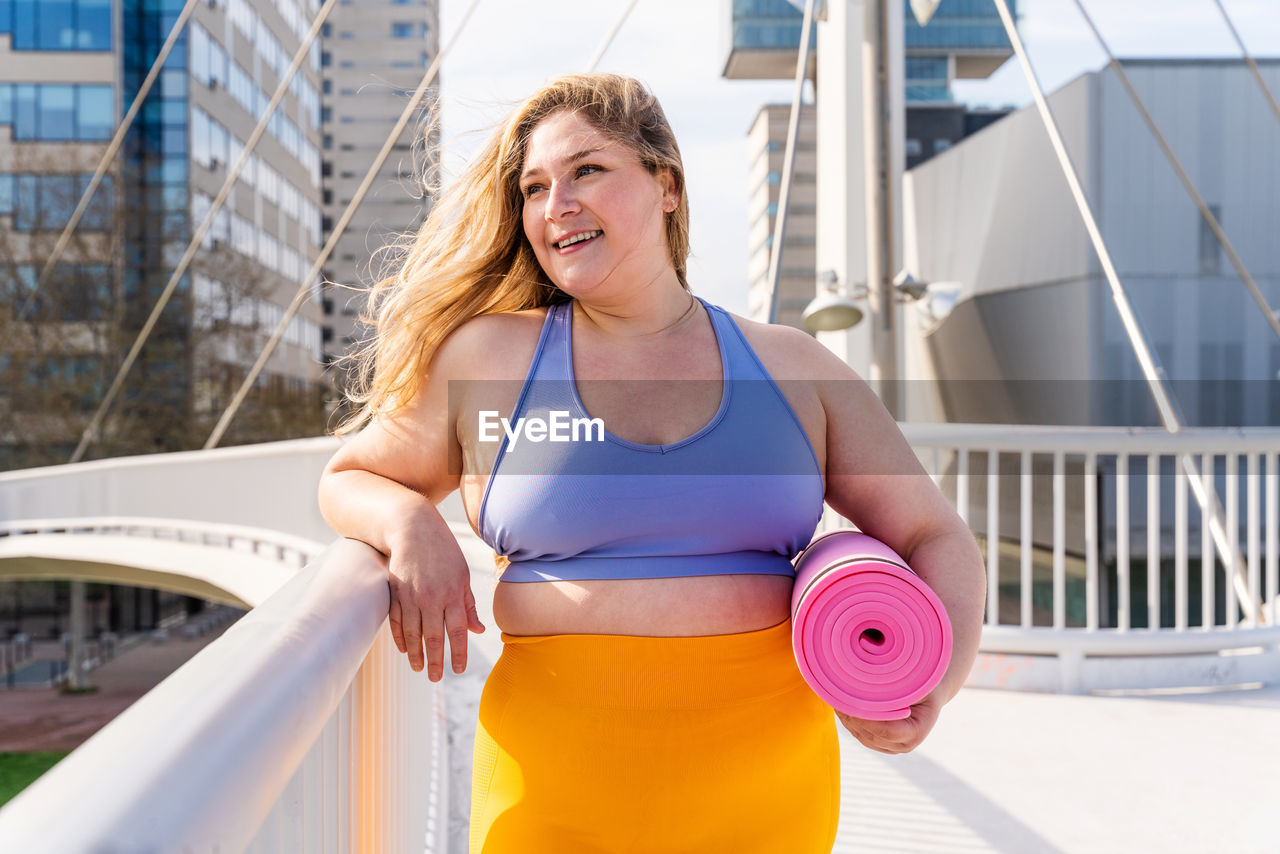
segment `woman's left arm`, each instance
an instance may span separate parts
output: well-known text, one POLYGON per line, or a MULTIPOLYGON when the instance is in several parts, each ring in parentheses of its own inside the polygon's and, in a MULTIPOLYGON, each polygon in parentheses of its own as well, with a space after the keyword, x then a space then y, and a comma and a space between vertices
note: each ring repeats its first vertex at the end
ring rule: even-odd
POLYGON ((958 693, 977 658, 986 594, 984 561, 972 534, 920 464, 892 417, 869 386, 838 358, 819 345, 817 391, 825 412, 826 460, 826 503, 865 533, 880 540, 899 554, 942 600, 951 622, 954 637, 951 662, 941 682, 926 698, 912 707, 910 718, 893 721, 868 721, 837 713, 842 723, 867 747, 886 753, 905 753, 918 746, 933 727, 941 707, 958 693))

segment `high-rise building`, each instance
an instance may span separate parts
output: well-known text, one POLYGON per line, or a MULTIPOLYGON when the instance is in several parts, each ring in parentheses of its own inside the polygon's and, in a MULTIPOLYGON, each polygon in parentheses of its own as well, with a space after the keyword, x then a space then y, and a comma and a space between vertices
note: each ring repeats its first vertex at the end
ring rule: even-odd
MULTIPOLYGON (((762 320, 768 318, 770 294, 768 275, 777 217, 790 107, 786 104, 770 104, 761 108, 749 130, 748 215, 749 220, 748 313, 753 319, 762 320)), ((786 231, 780 263, 776 322, 801 328, 801 314, 814 295, 817 174, 815 117, 812 109, 802 113, 797 142, 786 231)))
MULTIPOLYGON (((439 51, 438 0, 382 0, 378 2, 344 3, 335 9, 326 25, 322 59, 323 191, 325 234, 344 212, 409 99, 439 51)), ((360 289, 379 278, 387 255, 376 250, 418 226, 431 200, 427 186, 435 175, 424 133, 427 123, 414 120, 406 126, 329 259, 324 272, 328 284, 324 299, 324 357, 329 365, 348 351, 359 337, 358 318, 366 303, 360 289)), ((340 366, 330 374, 336 389, 342 386, 345 375, 340 366)), ((424 96, 425 113, 429 116, 434 100, 434 88, 424 96)), ((433 149, 437 135, 432 131, 429 141, 433 149)))
MULTIPOLYGON (((209 0, 196 6, 79 228, 37 296, 30 300, 38 275, 115 130, 184 5, 182 0, 3 0, 0 7, 0 279, 6 306, 0 366, 0 468, 65 461, 202 220, 311 25, 319 4, 314 0, 209 0)), ((318 251, 321 235, 319 45, 303 63, 144 348, 93 444, 89 456, 199 447, 293 298, 318 251)), ((313 435, 322 429, 319 288, 315 288, 256 384, 224 442, 313 435)))
MULTIPOLYGON (((906 131, 905 165, 908 170, 1006 114, 1007 110, 972 110, 954 100, 951 83, 956 79, 989 77, 1013 52, 993 4, 979 0, 943 0, 927 26, 919 26, 908 4, 904 4, 906 131)), ((790 105, 765 105, 749 131, 750 245, 748 310, 754 319, 767 319, 769 306, 768 274, 790 105)), ((815 295, 816 191, 816 125, 813 105, 807 105, 799 131, 786 236, 780 264, 777 322, 803 328, 799 319, 804 308, 815 295)), ((722 76, 731 79, 793 79, 802 26, 801 3, 787 0, 732 0, 730 50, 722 76)), ((817 27, 812 34, 809 72, 812 77, 816 67, 817 27)))

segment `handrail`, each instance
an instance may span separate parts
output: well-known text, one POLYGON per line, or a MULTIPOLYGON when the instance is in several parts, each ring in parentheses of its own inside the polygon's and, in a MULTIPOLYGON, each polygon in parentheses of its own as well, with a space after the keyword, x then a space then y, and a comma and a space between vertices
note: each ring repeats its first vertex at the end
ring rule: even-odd
POLYGON ((903 423, 898 425, 911 446, 943 447, 952 449, 1081 453, 1095 452, 1156 453, 1272 453, 1280 447, 1280 427, 1214 428, 1184 428, 1174 435, 1160 428, 1147 428, 937 423, 903 423), (1122 452, 1123 446, 1139 446, 1122 452))
POLYGON ((310 539, 270 529, 193 520, 152 517, 106 516, 92 516, 0 521, 0 537, 58 534, 71 536, 117 534, 162 539, 161 532, 173 533, 181 541, 184 534, 197 535, 199 545, 210 546, 209 537, 226 538, 225 548, 233 549, 237 541, 250 542, 254 554, 258 554, 258 546, 264 545, 278 550, 277 558, 283 561, 285 551, 296 553, 298 565, 306 564, 319 556, 325 548, 323 544, 310 539))
POLYGON ((1240 629, 1192 629, 1187 631, 1134 629, 1125 631, 1100 631, 1083 628, 1020 627, 1009 625, 988 625, 983 627, 981 646, 982 652, 1033 655, 1057 655, 1067 651, 1089 656, 1214 655, 1226 650, 1280 646, 1280 627, 1240 629))
MULTIPOLYGON (((418 852, 430 826, 444 833, 443 795, 425 790, 438 777, 423 760, 441 757, 429 747, 404 759, 422 786, 402 786, 385 755, 400 748, 387 731, 388 704, 384 681, 395 675, 379 653, 390 599, 384 560, 370 546, 342 539, 260 605, 0 810, 0 849, 26 852, 245 850, 304 759, 326 766, 325 802, 311 790, 306 802, 316 801, 324 815, 309 818, 344 829, 357 850, 408 850, 384 837, 383 813, 392 803, 405 823, 402 839, 415 839, 418 852), (349 728, 341 747, 312 761, 309 755, 342 703, 349 728), (361 694, 348 703, 357 672, 372 659, 374 675, 361 680, 361 694), (75 820, 68 820, 68 804, 75 805, 75 820)), ((399 736, 410 741, 421 738, 425 721, 417 721, 399 736)), ((297 818, 298 805, 288 804, 289 819, 297 818)), ((427 690, 425 680, 415 680, 417 690, 427 690)))

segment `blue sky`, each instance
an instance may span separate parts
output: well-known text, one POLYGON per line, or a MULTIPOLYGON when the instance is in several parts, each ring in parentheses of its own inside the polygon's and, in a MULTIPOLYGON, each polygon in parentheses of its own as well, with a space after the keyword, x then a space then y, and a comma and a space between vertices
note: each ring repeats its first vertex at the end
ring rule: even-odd
MULTIPOLYGON (((659 97, 679 139, 685 162, 693 220, 690 280, 695 292, 734 311, 745 312, 747 251, 747 130, 761 104, 790 101, 789 82, 727 81, 720 77, 727 50, 730 0, 640 0, 598 68, 645 80, 659 97)), ((595 0, 585 3, 483 0, 444 64, 442 74, 446 171, 455 172, 480 142, 476 130, 497 121, 509 107, 550 76, 584 69, 628 0, 595 0)), ((1119 56, 1235 56, 1239 54, 1213 0, 1087 0, 1085 6, 1119 56)), ((1022 0, 1019 27, 1042 85, 1050 92, 1082 73, 1102 67, 1107 59, 1071 0, 1022 0)), ((1280 56, 1280 0, 1222 0, 1253 56, 1280 56)), ((958 99, 974 105, 1027 105, 1032 97, 1016 60, 1011 60, 986 81, 958 81, 955 90, 958 99)), ((442 42, 452 34, 469 0, 442 0, 442 42)))

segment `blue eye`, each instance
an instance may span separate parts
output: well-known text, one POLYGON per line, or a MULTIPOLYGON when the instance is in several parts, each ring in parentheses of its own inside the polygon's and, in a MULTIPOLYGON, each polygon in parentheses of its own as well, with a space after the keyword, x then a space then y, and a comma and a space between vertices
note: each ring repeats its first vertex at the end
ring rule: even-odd
POLYGON ((525 199, 529 198, 542 189, 542 185, 536 184, 530 184, 522 189, 522 194, 525 199))
POLYGON ((578 167, 576 171, 577 176, 581 177, 585 175, 600 171, 600 167, 589 164, 585 164, 578 167))

